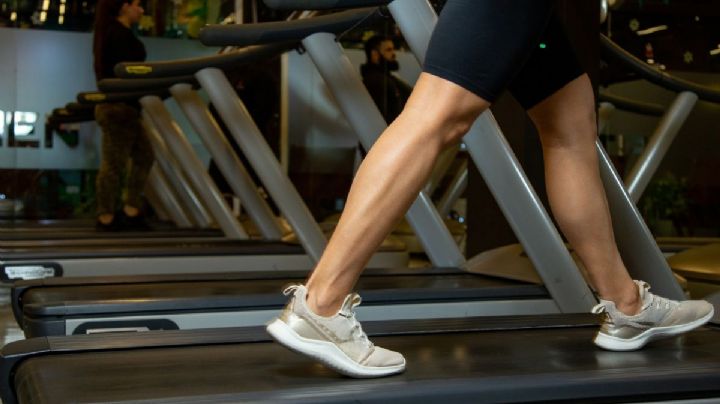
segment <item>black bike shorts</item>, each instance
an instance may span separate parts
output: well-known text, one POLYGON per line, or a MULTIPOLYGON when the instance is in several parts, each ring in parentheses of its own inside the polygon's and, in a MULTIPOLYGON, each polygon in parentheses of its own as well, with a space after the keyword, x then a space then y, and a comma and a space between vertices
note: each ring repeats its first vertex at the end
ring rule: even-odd
POLYGON ((424 71, 457 84, 491 103, 507 88, 526 110, 534 106, 554 93, 568 83, 584 73, 577 60, 562 26, 553 14, 553 0, 448 0, 441 13, 430 42, 423 67, 424 71))

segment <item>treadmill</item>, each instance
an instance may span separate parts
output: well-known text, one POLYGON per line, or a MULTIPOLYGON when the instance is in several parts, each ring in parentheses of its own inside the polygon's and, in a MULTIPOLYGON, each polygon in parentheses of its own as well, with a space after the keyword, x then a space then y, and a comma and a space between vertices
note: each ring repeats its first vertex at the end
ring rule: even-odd
MULTIPOLYGON (((40 333, 73 333, 99 329, 128 328, 151 329, 159 327, 197 328, 210 324, 214 327, 227 327, 237 320, 244 324, 259 324, 267 320, 273 311, 283 305, 277 291, 283 284, 302 281, 300 276, 273 279, 273 274, 265 273, 260 280, 239 276, 233 280, 225 278, 223 287, 218 286, 217 278, 208 278, 204 275, 189 275, 181 277, 150 277, 79 279, 70 280, 52 279, 18 284, 15 312, 22 324, 27 324, 28 336, 40 333), (265 302, 272 303, 261 307, 251 299, 262 295, 265 302), (86 283, 93 287, 74 287, 86 283), (233 312, 236 319, 223 313, 233 312), (193 324, 182 319, 193 319, 193 324)), ((428 303, 444 301, 446 309, 439 316, 458 316, 500 314, 527 314, 567 312, 590 309, 595 300, 570 259, 563 260, 568 253, 559 237, 547 238, 544 232, 557 235, 552 223, 534 194, 527 191, 527 180, 520 175, 512 179, 497 177, 493 181, 509 199, 526 201, 532 208, 518 207, 514 213, 520 222, 530 220, 523 234, 547 262, 544 266, 548 279, 555 279, 550 289, 520 282, 496 280, 470 273, 462 265, 464 258, 440 219, 427 226, 421 220, 432 221, 434 208, 427 204, 427 198, 419 201, 409 215, 411 223, 421 221, 418 233, 436 269, 422 270, 405 270, 404 275, 414 275, 403 279, 397 277, 397 270, 385 270, 371 281, 377 286, 366 288, 389 297, 373 299, 375 307, 387 306, 391 302, 406 302, 407 309, 375 308, 375 315, 393 316, 383 318, 414 318, 428 303), (445 288, 446 292, 433 293, 432 286, 445 288), (482 286, 496 286, 485 290, 472 291, 482 286), (440 230, 432 232, 439 224, 440 230), (547 253, 558 250, 557 254, 547 253)), ((283 23, 281 41, 307 37, 317 31, 321 40, 329 39, 323 31, 334 30, 341 32, 365 19, 374 9, 347 12, 329 16, 283 23)), ((205 68, 196 74, 231 130, 247 112, 225 109, 228 97, 219 97, 224 77, 216 70, 205 68)), ((356 108, 346 108, 356 112, 364 112, 365 131, 368 147, 381 130, 367 129, 367 123, 386 125, 376 108, 368 110, 361 108, 374 104, 353 70, 352 77, 360 90, 336 94, 353 101, 356 108)), ((489 172, 522 172, 510 152, 503 148, 494 154, 501 157, 495 163, 491 157, 483 159, 489 172)), ((163 67, 177 71, 182 64, 168 62, 140 69, 135 66, 120 66, 121 72, 145 70, 159 74, 163 67)), ((332 58, 347 60, 337 45, 331 41, 332 58)), ((270 32, 264 24, 247 28, 255 32, 270 32)), ((241 131, 246 139, 252 130, 241 131)), ((335 83, 345 87, 347 79, 335 83)), ((254 153, 248 157, 257 157, 262 153, 254 153)))
MULTIPOLYGON (((17 282, 12 289, 13 312, 26 337, 54 336, 135 331, 242 327, 263 325, 277 315, 288 299, 279 292, 288 285, 302 283, 306 278, 296 273, 280 271, 276 273, 252 272, 225 274, 76 278, 54 278, 17 282)), ((453 318, 502 315, 560 313, 560 308, 543 286, 473 274, 454 268, 397 268, 393 269, 367 269, 356 286, 363 297, 363 304, 356 309, 360 321, 397 320, 424 318, 453 318)))
MULTIPOLYGON (((246 148, 246 154, 257 157, 256 171, 263 173, 264 184, 292 226, 302 246, 285 242, 221 240, 216 243, 208 240, 193 240, 193 243, 170 241, 166 246, 158 242, 146 243, 128 251, 123 245, 99 246, 91 250, 73 245, 50 247, 19 247, 11 250, 0 248, 0 267, 4 281, 53 276, 72 276, 138 274, 160 274, 198 272, 198 268, 208 272, 232 272, 242 270, 298 270, 304 273, 312 266, 324 247, 325 238, 320 229, 259 133, 253 133, 255 142, 246 148)), ((209 190, 206 200, 214 199, 220 206, 218 193, 210 192, 209 179, 197 160, 183 136, 172 123, 158 96, 144 96, 140 102, 153 113, 144 113, 150 137, 161 142, 157 129, 165 129, 165 142, 180 158, 185 173, 197 184, 205 184, 209 190)), ((276 54, 288 47, 281 44, 243 50, 229 54, 191 60, 188 64, 208 63, 208 59, 217 65, 250 61, 276 54)), ((408 253, 391 244, 375 255, 371 264, 373 267, 406 265, 408 253)), ((91 99, 117 99, 118 94, 96 96, 91 99)), ((174 85, 172 91, 189 91, 174 85)), ((174 93, 182 106, 186 102, 174 93)))
MULTIPOLYGON (((173 214, 168 214, 167 220, 173 220, 177 227, 162 223, 154 223, 149 231, 97 232, 94 220, 88 219, 73 220, 7 221, 0 222, 0 246, 7 248, 18 247, 41 242, 45 245, 51 245, 57 242, 52 240, 63 240, 66 244, 69 239, 77 240, 86 239, 148 238, 169 237, 222 237, 222 233, 213 229, 189 229, 193 224, 188 219, 178 218, 172 206, 168 206, 169 198, 174 198, 164 178, 157 170, 153 169, 150 174, 146 191, 149 200, 157 212, 161 213, 165 212, 173 214)), ((46 121, 47 143, 51 146, 53 128, 63 124, 94 121, 94 104, 68 103, 65 107, 54 109, 46 121)))
MULTIPOLYGON (((273 310, 282 306, 284 300, 278 295, 268 295, 267 291, 277 290, 284 284, 300 282, 302 278, 282 277, 269 280, 265 274, 262 279, 223 279, 223 287, 217 286, 217 280, 196 275, 182 278, 85 279, 70 283, 59 280, 49 280, 18 283, 13 294, 14 313, 28 335, 86 333, 90 330, 174 328, 227 327, 241 323, 249 325, 260 324, 272 316, 273 310), (264 306, 252 300, 258 298, 271 304, 264 306), (257 286, 243 290, 246 284, 257 282, 257 286), (86 287, 76 287, 85 283, 86 287)), ((459 298, 467 301, 465 310, 439 310, 444 314, 435 316, 459 317, 477 315, 528 314, 588 311, 595 301, 569 256, 569 265, 558 264, 557 257, 568 256, 565 246, 559 238, 557 244, 539 249, 561 251, 543 256, 538 267, 550 272, 540 272, 547 286, 542 287, 526 282, 505 281, 475 274, 476 265, 441 269, 413 270, 416 276, 404 283, 392 277, 401 274, 393 271, 361 281, 360 288, 364 295, 378 293, 378 298, 366 297, 367 306, 387 307, 367 315, 367 319, 396 318, 416 318, 424 309, 421 305, 429 302, 458 304, 458 300, 439 296, 445 293, 450 297, 455 289, 459 298), (419 284, 446 288, 435 298, 432 288, 413 289, 419 284), (393 310, 389 305, 393 303, 405 302, 408 310, 393 310), (493 286, 485 290, 469 291, 481 286, 493 286), (384 303, 379 297, 381 292, 388 297, 384 303), (411 297, 418 292, 421 299, 411 297), (501 289, 508 293, 496 295, 501 289), (557 282, 566 282, 560 288, 557 282), (530 299, 536 303, 527 305, 530 299), (548 267, 547 261, 555 263, 548 267), (389 317, 371 317, 385 315, 389 317)), ((369 14, 363 10, 283 24, 288 35, 296 35, 295 30, 307 36, 309 31, 325 30, 345 17, 352 24, 369 14)), ((531 247, 551 239, 542 232, 553 234, 554 229, 525 224, 520 233, 531 247)), ((491 154, 483 160, 494 174, 505 170, 523 172, 516 166, 511 169, 493 164, 493 157, 513 154, 505 148, 491 154)), ((510 201, 527 200, 534 197, 524 185, 509 189, 504 195, 510 201)), ((667 275, 675 288, 679 290, 671 274, 659 271, 653 276, 644 276, 655 285, 661 285, 667 275)), ((252 37, 258 33, 274 34, 266 24, 242 27, 252 37)), ((484 259, 486 267, 499 266, 499 261, 485 256, 470 259, 474 264, 484 259)), ((516 212, 525 218, 532 209, 522 208, 516 212)), ((506 184, 513 182, 503 177, 499 182, 506 184)), ((312 43, 304 46, 312 53, 312 43)), ((547 213, 542 210, 537 213, 547 218, 547 213)), ((667 288, 665 294, 673 293, 673 288, 667 288)), ((658 251, 659 261, 665 263, 658 251)))
MULTIPOLYGON (((105 243, 117 243, 116 239, 123 239, 126 244, 130 239, 171 238, 176 241, 186 241, 179 237, 213 237, 220 238, 224 236, 219 230, 208 229, 209 219, 204 222, 190 220, 181 206, 173 206, 179 204, 164 175, 158 171, 157 167, 153 167, 150 172, 145 193, 156 212, 166 214, 165 222, 173 221, 175 226, 165 223, 152 223, 152 230, 136 231, 97 232, 94 219, 67 220, 15 221, 3 224, 0 228, 0 248, 18 248, 38 246, 78 245, 82 244, 97 245, 105 243), (202 229, 190 229, 194 226, 206 227, 202 229)), ((49 139, 51 139, 53 128, 61 124, 87 122, 94 121, 94 104, 82 104, 75 102, 67 104, 64 108, 54 109, 46 124, 49 139)), ((176 188, 190 188, 181 183, 176 188)))
POLYGON ((601 401, 679 399, 710 399, 718 397, 720 385, 717 328, 709 326, 680 338, 658 342, 637 353, 606 352, 594 348, 590 341, 597 328, 597 317, 566 315, 559 316, 421 320, 367 323, 363 326, 378 343, 404 353, 412 366, 403 375, 373 380, 348 380, 299 356, 287 356, 283 347, 269 343, 261 330, 251 328, 169 331, 126 334, 36 338, 10 344, 2 351, 2 399, 7 402, 41 402, 45 400, 199 402, 229 402, 266 400, 321 401, 455 400, 475 402, 481 397, 491 401, 523 401, 592 400, 601 401))
POLYGON ((126 334, 36 338, 10 343, 3 348, 0 359, 0 393, 4 403, 99 402, 222 403, 271 401, 314 402, 580 402, 666 402, 680 399, 684 403, 708 403, 720 400, 720 328, 711 325, 689 333, 680 338, 657 341, 637 352, 608 352, 595 347, 591 341, 597 330, 599 318, 594 315, 560 315, 366 322, 362 327, 381 346, 402 352, 408 363, 407 371, 399 375, 377 379, 352 379, 344 377, 300 355, 290 354, 280 345, 270 341, 263 329, 258 327, 204 330, 164 331, 126 334))

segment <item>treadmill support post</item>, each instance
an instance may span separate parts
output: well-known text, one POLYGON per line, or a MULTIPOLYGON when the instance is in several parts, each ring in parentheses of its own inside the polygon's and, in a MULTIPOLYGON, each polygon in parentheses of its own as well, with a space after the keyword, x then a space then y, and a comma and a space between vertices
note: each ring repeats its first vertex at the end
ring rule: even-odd
POLYGON ((658 294, 675 300, 683 300, 687 298, 675 278, 667 262, 640 214, 624 187, 622 180, 617 173, 608 155, 598 140, 596 146, 600 159, 600 167, 601 175, 605 188, 611 214, 616 241, 624 262, 633 279, 641 279, 649 283, 658 294))
POLYGON ((179 165, 175 159, 170 153, 165 142, 162 138, 147 112, 143 110, 142 113, 143 118, 142 120, 143 126, 154 151, 156 162, 181 201, 185 209, 189 213, 193 223, 200 228, 208 228, 212 222, 211 218, 205 207, 198 198, 192 187, 185 178, 179 165))
POLYGON ((188 141, 177 125, 173 121, 170 114, 159 97, 155 96, 145 96, 140 99, 141 104, 164 137, 170 151, 176 156, 184 171, 216 220, 226 237, 234 239, 247 239, 248 235, 233 214, 231 210, 217 188, 213 183, 205 168, 198 158, 188 141))
POLYGON ((153 165, 148 178, 148 187, 145 192, 149 191, 157 197, 158 201, 166 211, 170 219, 180 228, 191 228, 192 224, 189 218, 184 211, 181 204, 177 199, 157 163, 153 165))
POLYGON ((223 73, 219 69, 207 68, 196 73, 196 77, 220 115, 236 142, 240 147, 271 196, 296 233, 298 239, 314 262, 318 261, 327 242, 321 230, 309 210, 285 173, 237 94, 223 73))
POLYGON ((278 240, 282 238, 283 232, 267 202, 258 194, 257 187, 216 122, 199 96, 189 84, 176 84, 169 90, 200 137, 235 194, 240 198, 243 206, 260 231, 264 238, 270 240, 278 240))

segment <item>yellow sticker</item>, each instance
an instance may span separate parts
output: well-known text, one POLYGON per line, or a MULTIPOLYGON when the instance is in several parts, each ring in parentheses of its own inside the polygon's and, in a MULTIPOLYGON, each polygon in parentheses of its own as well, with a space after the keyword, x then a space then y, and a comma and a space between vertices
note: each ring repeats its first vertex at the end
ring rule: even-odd
POLYGON ((132 66, 127 66, 126 69, 127 73, 134 74, 146 74, 151 73, 153 69, 152 68, 151 66, 139 65, 130 65, 132 66))
POLYGON ((106 99, 106 95, 101 93, 89 93, 84 95, 84 99, 90 101, 102 101, 106 99))

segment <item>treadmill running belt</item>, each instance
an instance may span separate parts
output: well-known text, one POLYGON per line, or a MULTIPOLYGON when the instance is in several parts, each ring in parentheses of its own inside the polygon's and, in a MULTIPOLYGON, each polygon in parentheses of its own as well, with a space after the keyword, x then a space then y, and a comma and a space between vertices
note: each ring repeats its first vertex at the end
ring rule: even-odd
MULTIPOLYGON (((156 402, 180 402, 207 403, 257 401, 328 402, 350 401, 363 402, 413 401, 480 402, 515 402, 573 400, 613 401, 720 397, 720 329, 704 328, 677 338, 654 342, 638 352, 609 352, 598 349, 590 342, 598 326, 566 323, 562 326, 505 330, 416 333, 417 329, 372 339, 378 345, 402 352, 408 361, 407 372, 390 378, 357 380, 343 377, 304 357, 290 353, 277 344, 267 342, 233 343, 150 349, 146 348, 65 355, 61 352, 27 359, 16 370, 14 380, 19 401, 32 403, 149 400, 156 402)), ((452 330, 456 320, 443 329, 443 321, 432 322, 434 329, 452 330)))

